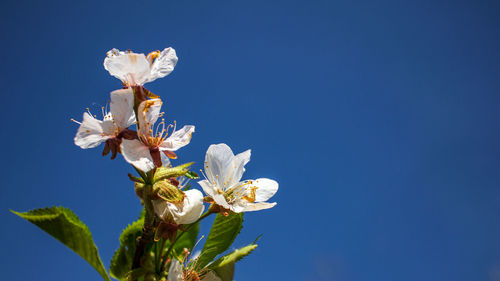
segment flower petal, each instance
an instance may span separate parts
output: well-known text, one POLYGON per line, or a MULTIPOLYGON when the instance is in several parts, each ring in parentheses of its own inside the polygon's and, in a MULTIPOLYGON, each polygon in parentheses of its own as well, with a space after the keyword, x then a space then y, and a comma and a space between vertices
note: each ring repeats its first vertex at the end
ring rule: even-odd
POLYGON ((151 82, 159 78, 162 78, 168 75, 173 71, 176 64, 178 60, 175 50, 170 47, 164 49, 159 55, 159 56, 153 63, 151 67, 151 72, 149 78, 143 83, 151 82))
POLYGON ((155 212, 160 218, 165 219, 168 214, 171 214, 177 224, 189 224, 194 222, 200 217, 204 210, 203 198, 203 194, 198 190, 193 189, 188 191, 184 192, 185 196, 183 202, 179 204, 175 204, 167 202, 163 200, 159 199, 153 201, 153 205, 155 212))
POLYGON ((243 211, 245 212, 262 210, 264 209, 268 209, 273 207, 278 203, 273 203, 261 202, 259 203, 248 203, 244 209, 243 211))
POLYGON ((150 130, 159 117, 162 104, 161 99, 151 99, 141 102, 138 108, 138 119, 139 123, 140 131, 142 135, 150 135, 150 130))
POLYGON ((198 181, 198 185, 199 183, 205 193, 209 196, 212 197, 216 195, 217 193, 217 188, 213 185, 207 180, 200 180, 202 181, 198 181))
POLYGON ((146 58, 144 54, 138 54, 130 52, 122 52, 116 49, 112 49, 114 50, 109 51, 107 56, 104 61, 104 68, 113 76, 119 79, 124 83, 128 85, 143 85, 149 78, 151 72, 149 62, 146 58))
POLYGON ((153 207, 155 212, 157 216, 164 220, 166 219, 166 215, 167 216, 169 211, 167 202, 161 199, 157 199, 152 201, 153 207))
POLYGON ((185 192, 184 200, 182 204, 174 204, 170 203, 168 204, 175 221, 178 224, 189 224, 194 222, 200 217, 204 210, 203 195, 199 190, 193 189, 185 192))
POLYGON ((206 153, 205 162, 205 168, 206 174, 210 182, 215 183, 221 188, 224 188, 224 177, 225 171, 229 164, 233 160, 234 155, 230 147, 223 143, 219 144, 211 144, 206 153))
POLYGON ((83 114, 83 120, 81 123, 76 135, 74 139, 75 144, 80 147, 84 149, 92 148, 97 146, 106 140, 112 137, 104 133, 103 122, 96 119, 87 112, 83 114))
POLYGON ((183 281, 183 267, 181 263, 176 259, 174 258, 171 263, 170 267, 169 268, 167 280, 170 281, 183 281))
POLYGON ((162 162, 162 166, 166 167, 170 165, 171 161, 170 163, 170 158, 166 155, 160 151, 161 160, 162 162))
POLYGON ((172 133, 172 135, 163 141, 159 148, 162 152, 162 150, 175 151, 182 147, 186 145, 190 142, 192 134, 195 130, 195 126, 191 125, 188 125, 183 127, 183 128, 172 133))
POLYGON ((224 180, 223 183, 225 188, 231 187, 239 182, 245 170, 244 166, 250 161, 251 151, 250 149, 238 154, 232 159, 226 168, 227 169, 223 169, 223 176, 224 180))
POLYGON ((237 213, 239 213, 244 212, 247 207, 250 203, 248 203, 248 201, 241 199, 237 199, 231 203, 229 209, 234 212, 237 213))
POLYGON ((135 123, 135 114, 133 109, 134 99, 133 89, 129 87, 129 88, 117 90, 111 92, 111 96, 110 111, 112 115, 113 119, 120 130, 127 128, 135 123))
POLYGON ((218 192, 217 186, 213 185, 207 180, 200 180, 202 181, 198 181, 204 192, 209 196, 214 199, 215 203, 227 209, 230 209, 230 205, 227 202, 223 195, 218 192))
POLYGON ((117 128, 110 113, 104 117, 104 118, 101 124, 103 130, 103 134, 111 137, 115 137, 117 133, 118 133, 117 128))
POLYGON ((263 202, 268 200, 269 199, 277 192, 279 185, 276 181, 270 179, 264 178, 259 178, 259 179, 251 181, 253 186, 257 187, 255 194, 255 201, 258 202, 263 202))
POLYGON ((123 139, 121 145, 121 151, 126 161, 144 172, 148 172, 155 167, 150 152, 149 147, 144 144, 138 140, 129 140, 123 139))

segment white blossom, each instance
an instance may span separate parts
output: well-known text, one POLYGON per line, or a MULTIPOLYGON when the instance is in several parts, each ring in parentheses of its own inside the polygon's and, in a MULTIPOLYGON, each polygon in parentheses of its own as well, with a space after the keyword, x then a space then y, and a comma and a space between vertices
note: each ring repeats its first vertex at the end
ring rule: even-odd
POLYGON ((138 118, 138 139, 130 140, 124 139, 121 144, 121 150, 125 160, 139 169, 146 172, 156 167, 170 164, 169 158, 176 158, 174 151, 186 145, 190 142, 192 133, 195 131, 195 127, 191 125, 185 126, 179 130, 176 130, 176 127, 171 125, 166 126, 163 120, 154 128, 156 122, 161 115, 160 110, 162 103, 161 99, 152 99, 141 102, 137 110, 138 118), (172 133, 168 136, 170 127, 173 127, 172 133))
POLYGON ((135 123, 135 115, 133 109, 133 104, 134 100, 133 95, 133 90, 129 88, 125 89, 122 89, 111 92, 110 113, 106 112, 103 107, 103 121, 99 120, 88 111, 83 114, 83 121, 81 122, 73 121, 81 125, 80 126, 74 139, 76 145, 84 149, 93 148, 105 141, 116 137, 124 130, 135 123))
POLYGON ((271 208, 277 204, 265 202, 277 192, 278 188, 278 183, 273 180, 265 178, 261 178, 254 180, 248 180, 240 181, 245 170, 244 166, 250 161, 251 150, 245 151, 235 156, 229 146, 225 144, 218 144, 209 146, 206 154, 205 163, 205 167, 206 179, 198 182, 202 187, 205 193, 214 199, 215 203, 224 208, 237 213, 271 208))
POLYGON ((175 50, 170 47, 161 51, 156 51, 152 52, 147 55, 130 52, 131 51, 124 52, 117 49, 113 49, 107 52, 107 56, 104 61, 104 68, 113 76, 119 79, 127 86, 140 86, 166 76, 172 72, 178 60, 175 50))
POLYGON ((170 281, 192 281, 196 280, 205 281, 222 281, 212 270, 202 270, 203 273, 199 273, 191 269, 185 269, 181 263, 177 259, 173 259, 169 268, 167 280, 170 281))
POLYGON ((200 217, 204 210, 203 195, 199 190, 193 189, 184 192, 184 198, 183 202, 177 204, 168 202, 161 199, 157 199, 153 201, 153 204, 155 212, 161 219, 165 220, 169 217, 173 218, 176 224, 189 224, 195 222, 200 217))

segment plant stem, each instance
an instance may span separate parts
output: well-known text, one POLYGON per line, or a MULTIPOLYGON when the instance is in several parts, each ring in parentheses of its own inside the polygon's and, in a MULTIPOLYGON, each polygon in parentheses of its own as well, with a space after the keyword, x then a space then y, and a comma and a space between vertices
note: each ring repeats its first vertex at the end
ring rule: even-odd
POLYGON ((154 259, 155 271, 157 271, 158 257, 158 243, 155 242, 154 245, 154 259))
POLYGON ((141 267, 141 259, 144 254, 145 250, 147 246, 151 241, 153 237, 154 231, 154 211, 152 203, 152 184, 148 181, 144 188, 143 199, 145 206, 145 217, 144 221, 143 232, 141 236, 137 240, 136 245, 136 249, 131 270, 141 267))
POLYGON ((159 248, 159 252, 157 252, 155 253, 158 258, 157 261, 155 258, 155 269, 158 274, 159 274, 161 273, 160 268, 160 264, 162 259, 162 255, 166 240, 162 238, 161 241, 160 247, 159 248))

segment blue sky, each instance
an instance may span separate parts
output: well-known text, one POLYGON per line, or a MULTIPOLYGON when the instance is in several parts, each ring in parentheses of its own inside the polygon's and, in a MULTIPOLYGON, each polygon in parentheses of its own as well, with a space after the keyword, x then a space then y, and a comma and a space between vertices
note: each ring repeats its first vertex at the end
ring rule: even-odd
POLYGON ((120 156, 113 161, 100 156, 101 149, 81 150, 72 143, 77 127, 69 118, 80 119, 85 107, 98 109, 121 84, 101 66, 107 50, 115 48, 146 52, 170 46, 175 47, 180 60, 173 74, 148 85, 148 89, 162 96, 167 120, 197 126, 191 144, 178 152, 180 162, 196 161, 199 169, 209 144, 225 142, 237 152, 252 148, 252 160, 247 166, 246 178, 270 177, 280 182, 276 208, 247 215, 244 227, 234 246, 243 246, 264 233, 257 251, 237 265, 236 280, 381 281, 500 280, 500 110, 499 2, 495 1, 362 1, 297 1, 291 0, 217 1, 42 1, 2 1, 0 11, 2 37, 0 74, 2 85, 2 161, 3 194, 0 198, 3 248, 0 265, 3 280, 101 280, 98 274, 75 254, 32 225, 9 213, 7 209, 22 210, 59 204, 73 209, 92 231, 105 265, 109 263, 122 229, 137 217, 140 207, 126 174, 132 171, 120 156))

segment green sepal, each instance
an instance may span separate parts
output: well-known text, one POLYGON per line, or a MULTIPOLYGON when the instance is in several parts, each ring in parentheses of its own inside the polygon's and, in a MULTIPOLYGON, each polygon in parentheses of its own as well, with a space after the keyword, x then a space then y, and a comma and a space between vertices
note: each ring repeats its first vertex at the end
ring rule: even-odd
POLYGON ((86 225, 69 209, 62 207, 51 207, 49 208, 36 209, 26 212, 16 212, 11 210, 11 212, 28 221, 34 224, 47 233, 65 245, 89 263, 105 280, 110 281, 109 277, 98 253, 98 250, 94 242, 90 231, 86 225))
POLYGON ((193 171, 189 171, 185 174, 185 178, 186 177, 190 179, 198 179, 200 178, 198 174, 193 171))
POLYGON ((157 168, 155 173, 154 176, 153 182, 155 182, 170 178, 173 178, 183 176, 189 171, 189 167, 195 163, 193 162, 189 162, 191 163, 187 163, 174 167, 161 167, 157 168))
POLYGON ((182 192, 179 188, 172 184, 167 180, 160 180, 162 181, 157 181, 153 186, 153 192, 159 197, 168 202, 173 203, 179 203, 183 202, 184 198, 184 192, 182 192))
POLYGON ((120 241, 120 245, 112 258, 109 271, 111 276, 116 279, 122 280, 126 280, 127 273, 129 272, 132 265, 136 247, 136 240, 142 233, 142 229, 144 222, 144 216, 142 211, 140 218, 136 221, 126 227, 121 234, 119 239, 120 241))
POLYGON ((140 183, 144 184, 145 183, 143 179, 139 177, 137 177, 129 173, 128 172, 128 176, 130 180, 137 183, 140 183))
POLYGON ((243 221, 243 213, 238 213, 230 212, 229 216, 225 216, 220 213, 217 214, 209 234, 202 250, 196 264, 196 268, 200 269, 204 267, 220 254, 226 251, 230 247, 234 240, 241 230, 243 221))

